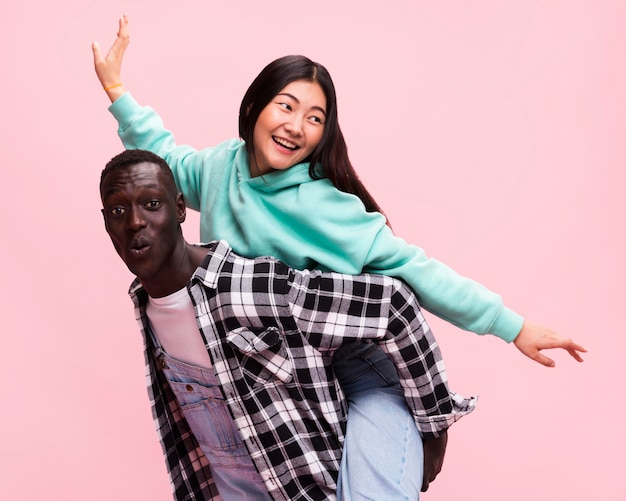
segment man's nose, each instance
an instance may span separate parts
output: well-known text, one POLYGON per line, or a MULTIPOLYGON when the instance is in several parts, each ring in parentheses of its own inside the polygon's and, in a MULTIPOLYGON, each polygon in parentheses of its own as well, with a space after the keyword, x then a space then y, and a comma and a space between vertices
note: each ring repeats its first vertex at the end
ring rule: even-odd
POLYGON ((129 216, 127 222, 129 229, 136 230, 141 228, 146 225, 146 221, 140 208, 131 208, 129 216))

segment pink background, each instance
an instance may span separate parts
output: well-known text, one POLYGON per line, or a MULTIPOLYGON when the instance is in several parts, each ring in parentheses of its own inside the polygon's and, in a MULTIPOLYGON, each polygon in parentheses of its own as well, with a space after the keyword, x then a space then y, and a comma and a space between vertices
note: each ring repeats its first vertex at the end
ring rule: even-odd
MULTIPOLYGON (((145 394, 140 338, 126 291, 131 277, 115 253, 103 229, 97 185, 103 164, 121 149, 106 97, 93 74, 90 44, 96 38, 106 50, 113 39, 120 13, 130 12, 132 39, 122 79, 140 101, 157 108, 180 141, 203 147, 236 135, 238 103, 249 82, 268 61, 289 53, 303 53, 327 65, 338 88, 340 118, 355 165, 400 234, 429 253, 502 294, 510 307, 585 344, 591 350, 582 366, 556 352, 557 369, 539 367, 496 338, 474 336, 430 317, 445 354, 452 387, 463 394, 480 393, 479 410, 452 428, 445 469, 423 500, 626 500, 623 477, 625 349, 623 317, 626 279, 624 224, 626 101, 626 3, 618 1, 420 1, 410 0, 286 2, 128 1, 21 1, 6 6, 0 21, 2 76, 2 168, 0 174, 2 320, 0 445, 0 498, 14 500, 54 499, 79 500, 172 499, 145 394)), ((198 217, 194 213, 186 225, 187 239, 197 240, 198 217)))

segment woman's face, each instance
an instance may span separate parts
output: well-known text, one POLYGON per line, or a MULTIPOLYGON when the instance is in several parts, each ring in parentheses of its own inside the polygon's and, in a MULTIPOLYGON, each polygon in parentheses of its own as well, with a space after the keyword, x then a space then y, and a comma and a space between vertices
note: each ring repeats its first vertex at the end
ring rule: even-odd
POLYGON ((256 176, 276 170, 284 170, 308 158, 321 140, 326 120, 326 98, 319 83, 303 80, 297 80, 288 84, 271 100, 261 112, 254 127, 253 138, 254 154, 250 160, 251 175, 256 176))

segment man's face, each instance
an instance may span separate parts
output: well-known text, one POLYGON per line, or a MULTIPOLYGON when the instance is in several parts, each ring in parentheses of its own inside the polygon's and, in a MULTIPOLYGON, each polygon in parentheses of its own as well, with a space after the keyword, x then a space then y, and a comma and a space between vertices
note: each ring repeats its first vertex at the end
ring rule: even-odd
POLYGON ((182 241, 179 224, 185 219, 185 207, 181 194, 175 195, 168 185, 159 166, 148 162, 144 162, 128 167, 114 170, 105 176, 101 188, 105 226, 117 252, 132 273, 136 275, 142 282, 159 279, 159 275, 166 275, 168 269, 175 265, 172 261, 177 244, 182 241))

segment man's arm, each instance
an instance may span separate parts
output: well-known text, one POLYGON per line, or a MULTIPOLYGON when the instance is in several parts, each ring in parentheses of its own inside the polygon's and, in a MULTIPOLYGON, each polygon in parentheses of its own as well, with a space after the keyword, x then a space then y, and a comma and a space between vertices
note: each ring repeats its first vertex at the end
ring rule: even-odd
POLYGON ((473 410, 476 404, 476 397, 464 398, 449 389, 445 367, 439 346, 422 313, 414 293, 404 282, 393 280, 393 289, 388 317, 389 321, 383 339, 378 343, 395 363, 408 405, 412 412, 424 440, 437 437, 456 421, 473 410))
POLYGON ((441 354, 435 339, 425 322, 414 294, 404 283, 390 278, 373 275, 350 276, 317 272, 306 272, 292 271, 289 304, 294 319, 311 344, 321 350, 331 351, 342 343, 370 339, 380 344, 396 365, 407 400, 423 438, 424 452, 424 466, 421 490, 426 491, 442 469, 447 443, 447 429, 454 421, 474 409, 475 399, 464 399, 449 391, 441 354))
POLYGON ((450 391, 441 354, 437 342, 425 321, 413 292, 401 281, 380 275, 364 274, 354 276, 315 271, 303 272, 292 270, 288 300, 291 313, 299 328, 311 344, 320 351, 332 352, 342 345, 353 341, 374 340, 388 354, 396 366, 405 397, 421 434, 424 439, 436 438, 454 422, 474 409, 476 398, 466 399, 450 391))

